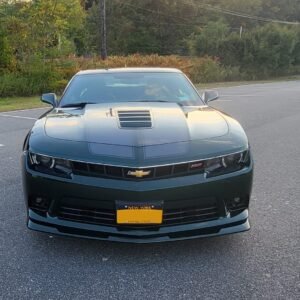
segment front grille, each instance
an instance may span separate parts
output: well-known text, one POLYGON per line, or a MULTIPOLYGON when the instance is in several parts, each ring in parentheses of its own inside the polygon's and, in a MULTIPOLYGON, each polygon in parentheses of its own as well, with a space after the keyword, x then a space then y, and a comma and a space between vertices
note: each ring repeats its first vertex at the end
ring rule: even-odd
POLYGON ((113 225, 115 224, 116 216, 115 212, 111 210, 84 208, 77 208, 73 207, 61 206, 59 209, 58 213, 58 217, 61 219, 81 222, 88 223, 90 223, 102 225, 113 225))
POLYGON ((116 220, 116 211, 114 210, 94 208, 82 207, 74 207, 69 204, 60 206, 58 210, 58 216, 60 219, 79 222, 86 223, 108 226, 117 226, 125 228, 140 228, 138 229, 145 228, 158 227, 196 223, 211 220, 217 219, 220 217, 219 210, 215 202, 209 205, 205 206, 196 206, 184 208, 176 209, 165 209, 163 215, 163 223, 157 226, 149 225, 117 225, 116 220))
POLYGON ((92 164, 72 161, 74 162, 71 162, 74 175, 78 175, 96 177, 131 180, 136 180, 134 181, 157 179, 173 177, 182 176, 186 176, 195 174, 204 173, 204 163, 203 161, 173 165, 161 166, 149 168, 141 169, 129 168, 123 167, 119 167, 104 165, 92 164))
POLYGON ((164 214, 164 224, 167 225, 174 225, 178 224, 191 223, 205 221, 215 219, 219 217, 219 214, 218 209, 216 205, 211 205, 213 206, 205 207, 193 207, 182 209, 167 210, 164 214))
POLYGON ((124 111, 118 111, 118 116, 121 129, 122 128, 150 128, 152 127, 152 122, 151 115, 149 110, 128 110, 124 111))

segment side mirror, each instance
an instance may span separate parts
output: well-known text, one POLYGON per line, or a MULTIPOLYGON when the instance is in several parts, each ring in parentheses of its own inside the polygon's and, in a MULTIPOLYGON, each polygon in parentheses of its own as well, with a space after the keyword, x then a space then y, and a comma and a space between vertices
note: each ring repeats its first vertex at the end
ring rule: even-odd
POLYGON ((47 94, 43 94, 41 97, 41 101, 45 103, 52 105, 50 106, 56 107, 57 105, 57 97, 55 93, 49 93, 47 94))
POLYGON ((206 104, 211 101, 215 100, 219 98, 219 95, 217 91, 213 90, 207 90, 209 91, 205 91, 203 94, 203 98, 206 104))

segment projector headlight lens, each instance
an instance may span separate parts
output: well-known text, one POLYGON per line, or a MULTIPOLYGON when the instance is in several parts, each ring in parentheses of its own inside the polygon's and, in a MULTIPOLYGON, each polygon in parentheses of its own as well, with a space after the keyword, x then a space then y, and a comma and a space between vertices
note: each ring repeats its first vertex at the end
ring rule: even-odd
POLYGON ((33 153, 29 153, 29 159, 30 167, 36 171, 47 174, 52 175, 64 177, 70 177, 72 170, 70 162, 66 160, 62 159, 58 159, 51 157, 43 155, 33 153))
POLYGON ((205 171, 207 177, 212 177, 226 174, 238 171, 249 165, 250 161, 250 157, 249 150, 246 151, 232 154, 217 158, 207 160, 206 162, 206 166, 205 171))

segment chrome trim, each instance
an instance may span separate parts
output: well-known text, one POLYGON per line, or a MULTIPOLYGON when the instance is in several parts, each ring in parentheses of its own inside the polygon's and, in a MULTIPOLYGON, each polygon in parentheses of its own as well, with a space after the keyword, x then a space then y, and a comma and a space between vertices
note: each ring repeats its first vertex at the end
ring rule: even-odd
MULTIPOLYGON (((37 156, 41 156, 46 157, 51 159, 51 163, 49 167, 49 169, 53 169, 56 163, 56 161, 58 158, 46 155, 39 154, 27 151, 28 153, 29 158, 30 162, 33 165, 37 165, 38 167, 41 163, 37 161, 36 155, 37 156)), ((68 162, 70 160, 64 160, 68 162)))
POLYGON ((54 158, 52 158, 52 162, 50 168, 51 169, 53 169, 56 163, 56 159, 54 158))
POLYGON ((219 158, 230 155, 242 153, 251 149, 249 147, 244 150, 221 155, 202 159, 194 160, 190 161, 186 161, 174 163, 165 164, 149 166, 140 166, 142 167, 133 166, 119 165, 109 164, 97 162, 90 162, 73 159, 68 159, 59 157, 55 157, 50 155, 37 153, 30 151, 24 151, 24 153, 29 153, 43 156, 47 156, 53 159, 59 159, 68 161, 75 162, 90 164, 106 166, 111 167, 115 167, 133 169, 139 169, 137 170, 144 169, 155 168, 159 167, 172 166, 183 164, 198 162, 214 159, 219 158))

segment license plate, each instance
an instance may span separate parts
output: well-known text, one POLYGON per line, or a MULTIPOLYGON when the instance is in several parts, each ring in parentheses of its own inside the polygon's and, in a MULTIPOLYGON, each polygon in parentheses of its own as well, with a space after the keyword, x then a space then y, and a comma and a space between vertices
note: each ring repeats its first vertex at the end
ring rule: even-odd
POLYGON ((163 202, 159 202, 139 203, 134 202, 116 201, 117 211, 117 224, 161 224, 163 219, 163 202))

